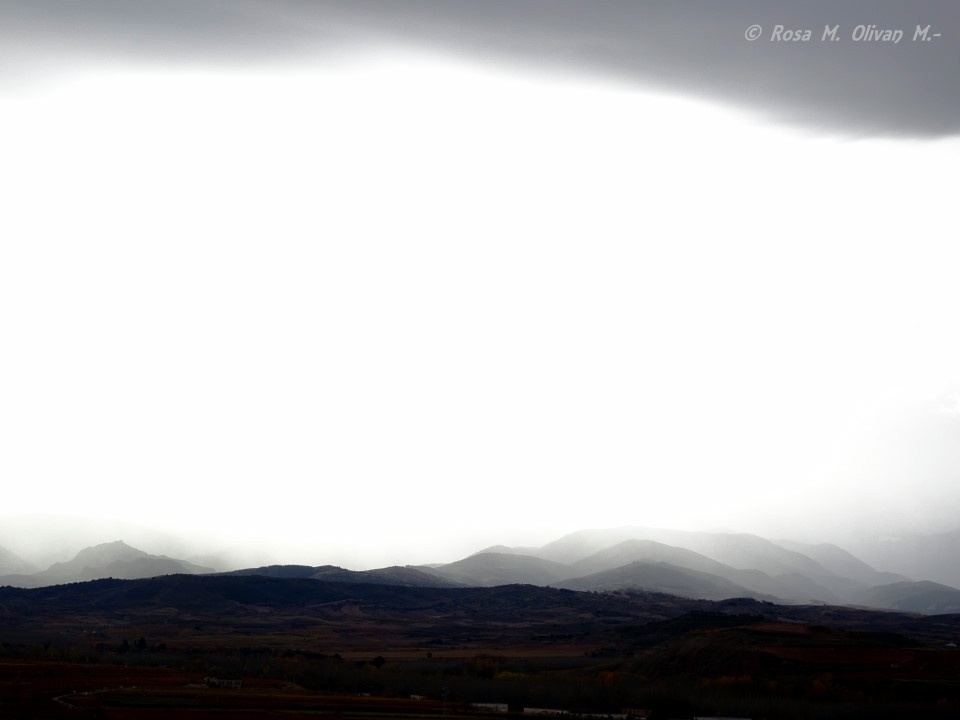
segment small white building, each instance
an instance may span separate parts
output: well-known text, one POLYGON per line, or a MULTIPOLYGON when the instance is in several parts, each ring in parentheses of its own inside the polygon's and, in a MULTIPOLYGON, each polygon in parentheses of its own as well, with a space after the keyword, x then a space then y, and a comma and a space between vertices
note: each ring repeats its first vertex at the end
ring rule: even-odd
POLYGON ((508 704, 504 703, 490 703, 474 702, 469 706, 473 709, 485 712, 499 712, 506 713, 509 709, 508 704))
POLYGON ((540 715, 549 715, 551 716, 564 715, 568 714, 568 711, 559 709, 539 708, 533 708, 523 707, 523 714, 540 715))

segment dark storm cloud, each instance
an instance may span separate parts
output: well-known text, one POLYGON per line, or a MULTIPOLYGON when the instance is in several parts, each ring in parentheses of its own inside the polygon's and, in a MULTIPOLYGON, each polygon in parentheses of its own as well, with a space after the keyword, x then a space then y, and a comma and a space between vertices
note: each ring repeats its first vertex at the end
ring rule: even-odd
POLYGON ((0 58, 6 75, 69 64, 77 53, 102 58, 149 60, 163 63, 234 62, 254 63, 400 43, 503 62, 532 64, 565 72, 599 73, 637 84, 716 99, 763 112, 774 119, 842 133, 937 137, 960 133, 960 5, 955 1, 839 0, 666 0, 646 2, 626 0, 0 0, 0 58), (899 44, 852 38, 859 25, 904 32, 899 44), (778 24, 790 30, 812 30, 809 42, 772 42, 771 35, 778 24), (917 25, 942 35, 927 42, 912 41, 917 25), (763 28, 759 40, 747 42, 744 31, 755 23, 763 28), (827 25, 838 26, 837 41, 820 41, 827 25))

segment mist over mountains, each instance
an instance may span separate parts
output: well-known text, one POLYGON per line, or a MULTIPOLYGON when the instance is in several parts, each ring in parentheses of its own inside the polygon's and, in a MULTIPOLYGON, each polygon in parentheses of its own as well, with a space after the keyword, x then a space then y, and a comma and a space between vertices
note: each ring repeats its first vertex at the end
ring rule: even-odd
POLYGON ((161 555, 152 555, 119 541, 84 548, 69 561, 55 563, 44 570, 32 573, 7 574, 0 578, 0 584, 29 588, 88 581, 102 578, 135 579, 177 574, 211 574, 214 569, 161 555))
POLYGON ((5 575, 21 573, 25 574, 33 572, 37 569, 33 565, 9 550, 0 546, 0 575, 5 575))
MULTIPOLYGON (((495 701, 517 716, 531 706, 571 716, 630 717, 622 708, 653 708, 651 717, 794 717, 798 720, 853 717, 956 718, 960 613, 945 613, 956 606, 957 589, 913 580, 866 588, 867 608, 822 604, 788 604, 743 596, 744 587, 717 575, 658 560, 615 563, 635 557, 667 558, 726 572, 724 564, 695 552, 642 538, 630 538, 568 563, 527 554, 544 548, 498 548, 442 565, 353 571, 333 566, 274 565, 215 574, 178 574, 129 580, 109 578, 34 588, 0 587, 1 658, 6 674, 0 688, 4 717, 168 717, 174 707, 194 715, 337 715, 345 718, 450 716, 477 717, 476 703, 495 701), (612 568, 540 586, 500 581, 581 573, 614 564, 612 568), (829 677, 833 690, 793 713, 815 684, 829 677), (230 677, 230 691, 204 679, 230 677), (602 694, 618 676, 624 692, 602 694), (883 605, 910 607, 908 611, 878 610, 883 605), (24 693, 46 678, 42 691, 24 693), (679 713, 682 703, 698 704, 679 713)), ((147 571, 141 564, 165 560, 116 541, 89 548, 48 570, 86 574, 147 571)), ((832 571, 800 552, 771 549, 761 537, 726 537, 725 553, 739 542, 780 562, 800 565, 830 580, 832 571)), ((787 574, 772 581, 815 586, 787 574)), ((733 568, 756 581, 766 573, 733 568)), ((576 549, 575 537, 560 544, 576 549)))
POLYGON ((948 533, 946 546, 936 546, 936 535, 917 539, 898 547, 897 568, 917 570, 908 574, 879 569, 837 545, 774 541, 751 534, 681 531, 657 528, 626 527, 575 532, 539 547, 492 546, 454 562, 432 565, 396 566, 357 571, 331 565, 314 566, 278 564, 243 568, 217 573, 216 568, 164 555, 152 555, 118 540, 84 548, 68 561, 54 563, 45 569, 31 571, 31 563, 8 550, 0 548, 0 585, 32 588, 108 578, 139 579, 167 575, 221 575, 308 579, 324 582, 355 583, 413 587, 488 587, 522 584, 595 592, 633 590, 715 601, 738 598, 790 604, 859 606, 929 614, 960 613, 960 590, 941 580, 951 577, 947 564, 932 562, 931 557, 948 558, 949 542, 957 536, 948 533), (927 555, 910 566, 911 547, 927 555))

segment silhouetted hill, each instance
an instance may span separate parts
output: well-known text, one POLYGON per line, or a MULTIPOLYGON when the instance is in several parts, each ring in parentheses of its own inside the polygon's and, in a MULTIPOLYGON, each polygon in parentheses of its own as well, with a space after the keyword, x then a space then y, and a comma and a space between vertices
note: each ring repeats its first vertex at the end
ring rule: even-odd
POLYGON ((850 584, 842 578, 838 578, 812 559, 800 553, 789 550, 759 536, 741 533, 712 533, 637 527, 624 527, 604 530, 585 530, 570 534, 542 547, 537 555, 554 561, 571 563, 629 539, 646 539, 675 547, 687 549, 734 568, 759 570, 773 577, 783 574, 799 573, 827 587, 837 581, 844 586, 850 584))
MULTIPOLYGON (((539 557, 562 563, 571 564, 628 540, 636 539, 659 540, 644 535, 641 528, 629 527, 606 529, 587 529, 568 534, 537 549, 534 554, 539 557)), ((675 543, 660 541, 664 544, 676 546, 675 543)))
POLYGON ((558 582, 557 586, 577 590, 609 591, 627 589, 639 589, 676 595, 683 597, 717 600, 738 597, 753 597, 772 601, 777 599, 770 596, 760 597, 757 593, 713 574, 679 567, 663 562, 634 562, 626 565, 585 576, 558 582))
POLYGON ((393 566, 364 571, 354 571, 337 568, 315 573, 313 577, 318 580, 348 582, 425 587, 459 587, 463 584, 440 577, 429 571, 407 566, 393 566))
POLYGON ((852 599, 859 604, 871 607, 896 609, 901 611, 922 613, 927 615, 960 613, 960 590, 952 587, 929 581, 901 582, 870 588, 862 591, 852 599))
MULTIPOLYGON (((746 595, 759 597, 773 597, 789 601, 813 600, 809 592, 813 585, 811 580, 795 585, 789 577, 774 578, 759 570, 734 568, 690 550, 643 539, 630 539, 622 542, 571 564, 570 578, 613 569, 634 562, 664 562, 677 567, 709 574, 722 578, 737 587, 749 591, 746 595)), ((817 597, 830 597, 832 593, 820 588, 817 597)))
POLYGON ((871 586, 910 581, 910 578, 894 573, 878 571, 849 552, 833 544, 826 543, 816 544, 801 543, 787 540, 779 540, 775 543, 789 550, 801 553, 809 557, 834 574, 871 586))
POLYGON ((960 564, 954 560, 960 556, 960 529, 948 532, 925 534, 910 534, 906 533, 886 534, 869 541, 860 540, 853 548, 857 555, 874 567, 881 567, 893 572, 902 574, 913 579, 929 580, 960 588, 960 564))
POLYGON ((617 528, 584 530, 569 534, 538 549, 534 554, 538 557, 568 564, 577 563, 629 540, 644 540, 690 551, 736 570, 758 571, 777 581, 784 575, 783 587, 770 584, 757 574, 751 579, 745 576, 730 580, 760 592, 774 594, 785 599, 801 601, 839 602, 846 594, 863 588, 863 583, 837 575, 804 554, 787 549, 758 536, 740 533, 717 533, 684 531, 630 526, 617 528))
POLYGON ((254 575, 277 578, 312 578, 319 568, 306 565, 273 565, 254 568, 246 568, 220 573, 218 575, 231 576, 249 576, 254 575))
POLYGON ((376 643, 387 632, 423 637, 470 638, 483 634, 494 641, 510 636, 517 642, 528 643, 533 629, 541 625, 552 632, 613 633, 610 640, 627 638, 625 629, 694 612, 722 613, 878 632, 898 632, 925 640, 954 639, 960 634, 960 615, 921 617, 909 614, 827 606, 787 606, 746 598, 719 601, 693 600, 656 592, 585 592, 527 585, 457 588, 421 587, 245 575, 174 575, 136 580, 105 579, 31 589, 0 587, 0 611, 7 627, 48 620, 61 624, 70 616, 91 627, 112 626, 119 620, 137 627, 153 625, 167 633, 179 617, 191 626, 208 623, 238 637, 264 632, 271 637, 289 623, 296 627, 308 627, 317 622, 328 632, 335 629, 344 638, 353 638, 358 627, 376 643))
MULTIPOLYGON (((381 704, 353 708, 343 717, 424 717, 443 713, 438 698, 463 689, 450 702, 488 701, 507 692, 510 704, 551 698, 551 707, 583 709, 578 699, 589 691, 592 708, 617 683, 621 689, 656 687, 656 695, 614 695, 607 708, 646 707, 666 690, 670 699, 701 698, 705 710, 724 687, 731 712, 742 699, 764 698, 763 710, 743 717, 935 717, 923 714, 850 713, 850 697, 882 709, 891 702, 924 698, 928 706, 946 710, 942 699, 955 697, 960 655, 950 647, 960 633, 960 615, 931 616, 826 606, 783 606, 744 597, 714 602, 648 592, 585 592, 525 585, 459 588, 420 587, 239 574, 167 576, 135 580, 108 579, 31 589, 0 588, 0 652, 10 681, 2 685, 4 708, 31 682, 49 678, 34 700, 40 711, 11 717, 107 716, 168 717, 181 707, 200 718, 221 713, 202 712, 217 694, 184 686, 214 672, 241 676, 247 692, 229 694, 229 715, 342 714, 329 700, 370 692, 381 704), (250 711, 250 698, 276 697, 295 684, 297 693, 273 712, 250 711), (77 708, 57 707, 49 698, 72 688, 77 708), (795 705, 814 693, 817 713, 794 714, 795 705), (421 706, 407 700, 412 689, 438 699, 421 706), (93 667, 113 668, 111 682, 89 676, 93 667), (823 714, 827 689, 842 712, 823 714), (132 677, 133 668, 149 668, 152 685, 132 677), (139 686, 100 694, 122 682, 139 686), (38 673, 25 674, 32 657, 38 673)), ((690 717, 692 713, 674 714, 671 702, 660 706, 664 717, 690 717)), ((315 568, 298 567, 267 571, 301 573, 315 568)))
MULTIPOLYGON (((432 623, 467 621, 478 626, 495 621, 518 623, 522 638, 527 636, 526 624, 566 617, 581 624, 584 612, 617 621, 667 617, 703 607, 702 603, 654 593, 597 596, 592 594, 527 585, 508 585, 495 587, 442 588, 327 581, 305 578, 283 578, 260 575, 174 575, 136 580, 107 579, 30 589, 0 587, 0 604, 8 618, 62 617, 75 612, 90 616, 97 613, 120 613, 166 622, 185 613, 227 624, 236 631, 243 630, 246 616, 255 628, 263 624, 263 608, 273 608, 297 618, 314 615, 336 618, 339 623, 369 622, 398 610, 404 613, 423 611, 432 623), (357 609, 345 616, 341 604, 357 609)), ((414 616, 403 614, 403 624, 408 624, 414 616)))
MULTIPOLYGON (((177 559, 157 556, 149 556, 126 560, 118 560, 99 567, 86 567, 75 576, 76 581, 92 580, 101 578, 134 579, 186 573, 194 574, 211 572, 211 569, 198 566, 177 559)), ((75 581, 70 576, 67 581, 75 581)))
MULTIPOLYGON (((789 603, 850 604, 869 604, 880 607, 889 598, 889 609, 901 608, 896 599, 883 593, 862 595, 868 588, 903 580, 902 576, 877 570, 845 550, 831 544, 809 545, 784 541, 778 544, 751 534, 694 532, 640 527, 625 527, 609 529, 577 531, 538 548, 492 547, 501 552, 480 552, 453 563, 432 567, 418 566, 419 571, 463 585, 490 586, 517 582, 588 589, 637 588, 672 592, 683 596, 713 598, 743 596, 767 598, 789 603), (669 564, 671 576, 666 577, 667 568, 655 573, 649 568, 631 567, 633 563, 669 564)), ((951 603, 941 598, 926 607, 949 608, 951 603)))
POLYGON ((538 548, 534 547, 522 546, 512 547, 500 544, 488 547, 471 554, 474 555, 492 553, 518 555, 536 556, 538 548))
POLYGON ((448 580, 465 585, 490 586, 524 583, 538 585, 548 585, 569 576, 569 570, 565 565, 530 556, 501 553, 480 553, 468 557, 462 560, 431 569, 430 572, 448 580))
POLYGON ((363 571, 354 571, 331 565, 317 567, 298 565, 274 565, 269 566, 231 571, 222 575, 245 576, 256 575, 285 578, 307 578, 331 582, 362 583, 425 587, 458 587, 462 585, 445 579, 434 574, 417 568, 396 566, 363 571))

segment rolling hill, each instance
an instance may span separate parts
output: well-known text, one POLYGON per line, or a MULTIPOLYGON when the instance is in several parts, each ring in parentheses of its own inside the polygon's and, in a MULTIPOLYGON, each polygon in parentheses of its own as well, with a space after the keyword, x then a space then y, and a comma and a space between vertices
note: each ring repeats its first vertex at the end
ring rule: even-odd
POLYGON ((639 527, 625 527, 601 530, 584 530, 566 535, 539 548, 511 548, 498 545, 459 561, 420 570, 465 585, 489 586, 516 582, 591 590, 631 589, 673 593, 694 598, 746 597, 773 598, 781 602, 815 604, 843 604, 934 612, 951 612, 953 587, 935 590, 929 586, 918 586, 899 574, 878 571, 843 548, 830 544, 811 545, 786 541, 778 543, 750 534, 693 532, 639 527), (896 590, 870 590, 895 584, 896 590))
MULTIPOLYGON (((927 617, 907 613, 824 606, 781 605, 745 598, 715 602, 637 591, 587 592, 523 585, 459 588, 436 588, 319 580, 299 575, 331 567, 267 566, 249 574, 175 575, 135 580, 108 579, 31 589, 0 587, 0 624, 4 635, 0 700, 11 717, 130 717, 210 716, 467 717, 459 708, 473 702, 503 701, 513 707, 559 707, 574 715, 592 707, 609 714, 623 707, 655 707, 656 717, 691 717, 690 698, 705 712, 751 717, 819 718, 824 717, 953 718, 960 703, 956 685, 960 658, 953 646, 960 628, 960 615, 927 617), (242 691, 212 691, 200 684, 212 674, 242 679, 242 691), (342 703, 362 702, 347 714, 342 703)), ((685 582, 693 578, 698 587, 711 579, 663 564, 639 563, 606 573, 631 572, 686 591, 685 582)), ((735 590, 717 586, 718 596, 735 590)))
POLYGON ((549 585, 569 576, 569 570, 566 565, 532 556, 502 553, 479 553, 449 564, 434 568, 419 567, 419 569, 459 584, 485 587, 518 583, 538 585, 549 585))
POLYGON ((852 598, 855 603, 869 607, 920 613, 929 615, 952 614, 960 613, 960 590, 952 587, 929 581, 899 582, 865 589, 852 598))
POLYGON ((777 600, 772 596, 763 596, 714 574, 683 568, 663 562, 633 562, 626 565, 559 582, 558 587, 582 591, 614 591, 628 589, 641 589, 697 599, 720 600, 737 597, 748 597, 769 601, 777 600))
POLYGON ((397 566, 364 571, 354 571, 330 565, 316 567, 301 565, 274 565, 233 571, 220 574, 231 576, 261 576, 277 578, 289 578, 312 579, 329 582, 375 584, 415 587, 457 587, 461 585, 417 568, 397 566))
POLYGON ((820 587, 813 588, 811 597, 811 585, 801 582, 796 584, 788 577, 774 578, 759 570, 734 568, 690 550, 649 540, 630 539, 570 564, 572 578, 612 569, 636 562, 667 563, 674 566, 718 577, 743 589, 745 595, 752 596, 778 597, 783 600, 807 600, 813 597, 833 597, 831 593, 820 587))
POLYGON ((895 573, 878 571, 859 558, 834 544, 826 543, 816 544, 802 543, 786 540, 776 540, 777 544, 789 550, 803 554, 819 563, 823 567, 838 576, 849 578, 868 586, 887 584, 909 581, 907 577, 895 573))
POLYGON ((914 579, 928 580, 960 588, 960 565, 952 559, 960 557, 960 529, 952 531, 926 534, 912 533, 885 533, 869 540, 861 539, 851 550, 871 565, 885 568, 895 573, 900 573, 914 579))
POLYGON ((849 579, 837 576, 806 555, 782 547, 766 539, 750 534, 682 531, 656 528, 634 527, 622 527, 602 530, 585 530, 572 533, 544 546, 537 552, 537 556, 560 562, 572 563, 627 540, 642 539, 689 550, 734 568, 759 570, 773 577, 785 574, 799 573, 832 590, 831 584, 846 589, 850 584, 849 579))

